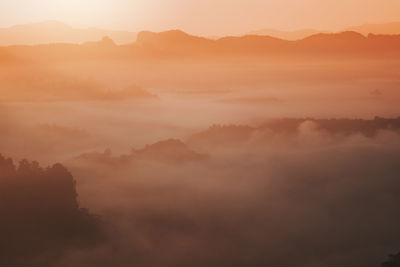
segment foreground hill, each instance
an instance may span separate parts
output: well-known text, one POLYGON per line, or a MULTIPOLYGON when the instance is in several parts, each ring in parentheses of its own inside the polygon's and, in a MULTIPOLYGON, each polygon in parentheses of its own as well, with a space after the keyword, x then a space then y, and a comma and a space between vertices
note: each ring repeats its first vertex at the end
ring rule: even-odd
POLYGON ((16 166, 11 159, 7 159, 0 155, 0 227, 2 234, 0 241, 0 266, 53 266, 57 260, 67 249, 88 247, 97 243, 100 239, 99 225, 96 218, 78 205, 75 181, 69 172, 60 164, 44 169, 35 162, 31 163, 25 160, 16 166))

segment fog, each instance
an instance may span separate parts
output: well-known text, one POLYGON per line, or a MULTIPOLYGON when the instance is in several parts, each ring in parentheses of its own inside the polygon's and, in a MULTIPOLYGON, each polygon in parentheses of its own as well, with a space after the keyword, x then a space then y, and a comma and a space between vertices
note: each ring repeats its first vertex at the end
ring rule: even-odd
POLYGON ((400 218, 397 213, 400 137, 398 133, 382 130, 372 139, 359 134, 338 137, 319 130, 314 122, 304 121, 295 135, 285 137, 266 131, 252 136, 239 147, 221 147, 217 150, 210 148, 206 150, 209 157, 175 162, 164 161, 154 155, 167 153, 164 158, 171 158, 184 153, 183 149, 174 151, 174 143, 170 141, 170 146, 153 151, 153 157, 143 157, 139 152, 128 158, 104 154, 75 159, 67 164, 79 182, 80 201, 113 226, 111 233, 112 245, 83 252, 71 252, 64 260, 64 264, 106 266, 108 262, 115 262, 119 265, 157 266, 161 264, 167 266, 267 266, 271 265, 288 266, 376 266, 385 259, 386 255, 400 246, 397 228, 400 218))
MULTIPOLYGON (((53 233, 17 235, 0 244, 16 251, 0 261, 13 266, 99 267, 104 266, 294 266, 314 267, 333 266, 377 266, 400 249, 399 181, 400 173, 399 64, 394 58, 326 58, 300 55, 292 59, 284 57, 168 57, 160 52, 161 57, 120 57, 127 47, 99 58, 95 43, 79 46, 55 45, 32 47, 9 47, 6 51, 18 51, 19 57, 0 62, 0 154, 0 190, 7 193, 0 216, 9 216, 12 223, 5 225, 16 233, 27 225, 21 218, 27 212, 33 222, 33 233, 61 214, 62 223, 53 225, 53 233), (40 212, 47 202, 57 204, 37 222, 34 215, 40 212), (63 199, 63 189, 68 191, 65 196, 71 202, 67 209, 57 208, 58 198, 63 199), (68 230, 72 220, 77 228, 94 230, 91 236, 68 230), (52 181, 68 180, 68 186, 53 187, 52 181), (32 254, 29 250, 38 238, 44 239, 32 254), (72 233, 74 242, 63 239, 72 233), (36 204, 27 205, 40 194, 36 204), (11 199, 13 204, 5 205, 11 199)), ((99 44, 108 48, 115 44, 99 44)))

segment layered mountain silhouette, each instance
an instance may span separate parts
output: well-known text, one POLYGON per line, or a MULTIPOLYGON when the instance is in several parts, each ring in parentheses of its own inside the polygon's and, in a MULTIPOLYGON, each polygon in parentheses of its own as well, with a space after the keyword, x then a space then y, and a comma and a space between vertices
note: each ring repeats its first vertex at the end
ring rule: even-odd
POLYGON ((262 30, 251 31, 245 34, 248 35, 259 35, 270 36, 286 40, 291 40, 293 41, 302 39, 312 35, 320 33, 325 31, 320 31, 312 29, 308 29, 292 31, 284 31, 272 29, 260 29, 262 30))
POLYGON ((149 49, 171 54, 200 55, 209 54, 220 55, 240 55, 244 54, 251 55, 288 55, 325 53, 328 57, 331 53, 360 54, 367 56, 377 54, 383 54, 393 52, 397 55, 400 50, 400 35, 378 35, 370 34, 366 36, 353 31, 349 31, 338 33, 323 33, 315 34, 297 41, 289 41, 269 36, 249 35, 238 37, 225 37, 215 40, 208 39, 190 35, 181 31, 175 30, 161 33, 145 32, 139 33, 136 45, 141 48, 149 49))
POLYGON ((373 57, 380 57, 391 58, 400 56, 400 35, 380 35, 370 34, 366 36, 356 32, 350 31, 338 33, 320 33, 295 41, 289 41, 268 36, 250 35, 239 37, 225 37, 215 40, 194 36, 178 30, 157 33, 146 31, 138 33, 137 42, 126 45, 117 45, 111 37, 103 37, 99 42, 87 42, 81 45, 71 44, 52 44, 32 46, 12 46, 0 48, 0 55, 9 59, 16 58, 20 60, 34 61, 102 59, 103 58, 125 60, 143 58, 151 58, 155 59, 181 57, 191 57, 204 58, 204 56, 215 57, 241 57, 245 56, 296 59, 296 57, 321 57, 336 58, 341 55, 347 58, 356 57, 368 58, 373 57))
MULTIPOLYGON (((100 39, 104 36, 109 36, 116 44, 126 44, 135 42, 137 37, 137 33, 128 31, 111 30, 96 28, 85 28, 87 29, 74 28, 68 25, 58 21, 46 21, 37 23, 16 25, 8 28, 0 28, 0 46, 17 45, 32 45, 52 43, 74 43, 78 44, 89 42, 94 42, 100 39)), ((312 35, 320 33, 325 33, 329 32, 325 30, 309 29, 304 29, 292 31, 286 31, 266 28, 245 33, 245 35, 254 35, 269 36, 280 39, 293 41, 300 40, 312 35)), ((350 27, 343 29, 343 31, 354 31, 362 34, 366 36, 369 34, 382 34, 393 35, 400 34, 400 22, 392 22, 381 24, 368 24, 350 27)), ((179 31, 169 31, 170 35, 174 34, 179 35, 179 31)), ((151 35, 151 32, 144 32, 141 37, 151 35)), ((208 38, 214 40, 219 39, 218 37, 208 38)))
POLYGON ((56 21, 46 21, 44 22, 30 24, 18 25, 7 28, 0 28, 0 45, 4 46, 11 45, 29 45, 53 43, 81 43, 93 41, 97 41, 104 36, 109 36, 117 43, 122 44, 135 42, 136 38, 136 34, 135 32, 107 30, 95 28, 81 29, 73 28, 63 23, 56 21))
MULTIPOLYGON (((265 35, 287 40, 298 40, 306 38, 306 37, 320 33, 329 33, 329 30, 305 29, 290 31, 286 31, 267 28, 265 29, 257 30, 246 33, 246 35, 265 35)), ((369 34, 376 34, 395 35, 400 34, 400 22, 389 22, 391 23, 375 24, 367 24, 349 27, 343 29, 342 31, 352 31, 360 33, 366 36, 369 34)))

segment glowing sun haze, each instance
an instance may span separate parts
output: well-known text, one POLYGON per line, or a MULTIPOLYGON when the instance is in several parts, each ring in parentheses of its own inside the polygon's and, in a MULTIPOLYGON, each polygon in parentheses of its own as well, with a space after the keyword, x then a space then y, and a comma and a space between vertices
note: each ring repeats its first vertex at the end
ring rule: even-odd
POLYGON ((145 29, 158 31, 178 28, 196 34, 231 34, 266 28, 272 28, 286 30, 294 30, 302 28, 309 28, 329 30, 337 30, 349 26, 367 23, 380 23, 400 20, 400 0, 394 0, 254 0, 199 0, 195 1, 187 0, 76 0, 7 0, 0 2, 0 27, 50 20, 58 20, 76 27, 97 27, 137 31, 145 29))

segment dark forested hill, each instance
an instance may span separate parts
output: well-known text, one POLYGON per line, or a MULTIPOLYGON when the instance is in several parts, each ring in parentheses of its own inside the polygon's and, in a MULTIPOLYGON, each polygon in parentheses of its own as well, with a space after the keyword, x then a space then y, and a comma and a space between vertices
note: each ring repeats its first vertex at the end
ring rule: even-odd
POLYGON ((11 159, 0 156, 0 230, 1 234, 0 243, 0 266, 52 266, 63 253, 67 249, 91 246, 100 241, 101 236, 97 218, 78 206, 74 177, 63 166, 59 164, 43 169, 35 162, 22 161, 16 166, 11 159))

